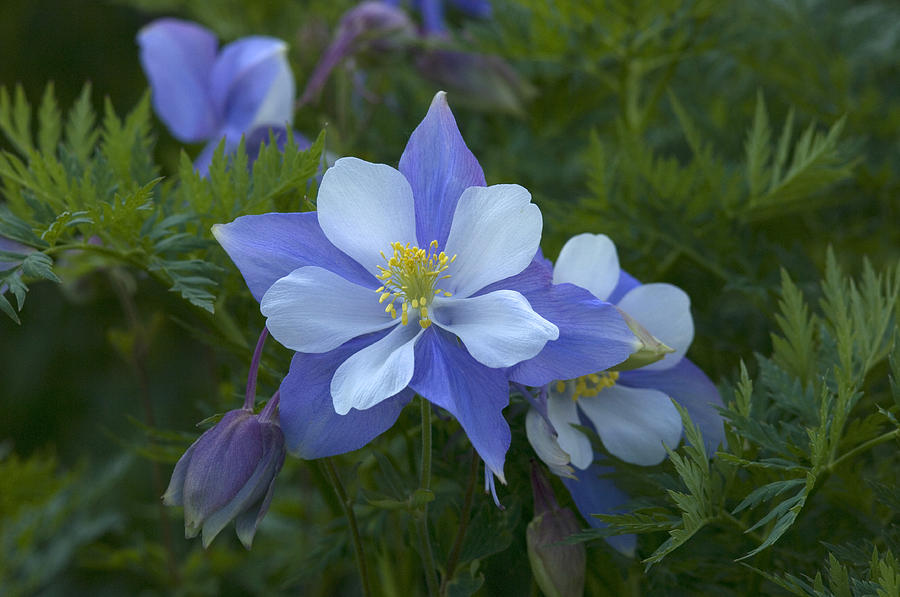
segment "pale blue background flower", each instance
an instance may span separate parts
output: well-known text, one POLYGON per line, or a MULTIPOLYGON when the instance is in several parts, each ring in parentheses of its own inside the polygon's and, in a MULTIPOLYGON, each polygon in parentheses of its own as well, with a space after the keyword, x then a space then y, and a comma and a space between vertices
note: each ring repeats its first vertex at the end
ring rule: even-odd
POLYGON ((195 167, 204 175, 207 171, 214 151, 224 137, 226 154, 236 150, 243 134, 247 137, 247 151, 251 158, 255 157, 261 143, 267 140, 270 128, 284 140, 292 120, 295 94, 294 78, 286 56, 287 44, 279 39, 261 36, 245 37, 218 49, 218 41, 212 32, 195 23, 164 17, 144 27, 137 36, 141 63, 150 83, 154 109, 176 139, 187 143, 208 142, 195 162, 195 167))

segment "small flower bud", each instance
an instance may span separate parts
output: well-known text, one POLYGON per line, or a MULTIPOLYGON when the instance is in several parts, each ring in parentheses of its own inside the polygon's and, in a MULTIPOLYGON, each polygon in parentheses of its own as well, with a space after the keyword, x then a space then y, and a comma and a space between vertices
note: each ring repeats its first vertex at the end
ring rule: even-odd
POLYGON ((497 56, 451 50, 438 49, 424 53, 417 59, 416 66, 423 76, 446 89, 462 102, 475 109, 509 113, 519 115, 524 113, 524 106, 536 93, 534 87, 526 80, 519 76, 509 64, 497 56))
POLYGON ((534 519, 527 525, 526 538, 528 555, 533 575, 542 592, 548 597, 573 597, 583 595, 585 582, 586 552, 583 543, 567 544, 561 542, 581 529, 576 516, 569 508, 560 508, 556 500, 550 485, 537 463, 532 461, 531 479, 534 497, 534 519))
POLYGON ((615 307, 637 339, 637 348, 625 361, 611 368, 612 371, 625 371, 640 368, 661 360, 666 354, 675 352, 675 350, 663 343, 654 336, 636 320, 620 308, 615 307))
POLYGON ((202 543, 205 548, 231 520, 235 520, 236 533, 244 546, 249 549, 258 525, 268 509, 272 497, 275 479, 283 464, 285 456, 284 438, 279 424, 269 416, 274 409, 267 408, 259 416, 246 409, 231 410, 213 427, 200 436, 188 449, 175 466, 169 486, 163 498, 164 505, 184 507, 185 537, 192 538, 202 531, 202 543))
POLYGON ((405 45, 407 40, 414 36, 414 26, 405 12, 399 8, 380 2, 369 0, 358 5, 344 14, 340 21, 332 42, 315 68, 299 101, 302 105, 314 100, 324 85, 331 71, 347 56, 370 50, 377 53, 388 52, 405 45))

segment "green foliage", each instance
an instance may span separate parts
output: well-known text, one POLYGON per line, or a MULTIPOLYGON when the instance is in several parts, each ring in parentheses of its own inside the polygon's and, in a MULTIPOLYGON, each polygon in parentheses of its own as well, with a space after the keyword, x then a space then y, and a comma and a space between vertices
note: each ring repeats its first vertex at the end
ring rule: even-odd
MULTIPOLYGON (((248 34, 276 35, 286 40, 300 91, 353 1, 115 0, 134 8, 128 39, 134 72, 113 73, 121 88, 103 88, 92 72, 76 72, 77 83, 7 80, 0 89, 0 236, 17 244, 0 249, 0 323, 6 351, 0 355, 5 402, 0 442, 0 585, 5 595, 109 592, 196 595, 360 594, 348 525, 339 499, 319 465, 288 459, 252 552, 246 553, 227 529, 207 551, 180 537, 180 512, 159 513, 158 501, 173 463, 199 434, 240 402, 250 350, 263 320, 242 278, 212 237, 211 227, 248 213, 313 210, 324 155, 352 155, 393 165, 437 88, 419 66, 425 51, 456 49, 502 57, 520 93, 515 114, 484 109, 498 82, 477 71, 472 80, 494 82, 479 93, 449 92, 457 122, 490 181, 517 183, 529 189, 544 214, 544 252, 550 258, 576 232, 606 233, 615 241, 624 269, 646 282, 672 282, 689 292, 696 330, 689 358, 718 382, 726 402, 725 444, 710 455, 685 412, 685 443, 655 468, 615 463, 614 479, 633 500, 572 540, 589 541, 588 593, 602 595, 896 595, 900 590, 900 481, 898 477, 900 221, 900 104, 896 91, 896 56, 900 54, 900 8, 879 0, 807 0, 800 2, 492 0, 493 18, 476 21, 446 2, 447 36, 380 45, 339 64, 319 98, 298 108, 294 128, 316 141, 310 149, 264 147, 253 162, 243 146, 231 157, 218 149, 206 178, 192 168, 197 147, 181 147, 155 120, 132 40, 139 27, 164 10, 200 21, 227 42, 248 34), (57 379, 59 360, 75 362, 69 387, 89 386, 96 396, 77 405, 67 392, 40 390, 40 378, 57 379), (96 335, 44 328, 63 303, 78 320, 106 322, 96 335), (619 555, 601 540, 615 534, 639 535, 634 559, 619 555), (27 456, 36 428, 64 428, 49 449, 27 456), (92 462, 84 452, 87 443, 105 446, 92 462), (130 467, 108 455, 131 452, 130 467)), ((533 455, 521 427, 525 405, 516 398, 504 412, 513 432, 499 510, 481 490, 480 471, 456 422, 434 418, 434 480, 430 490, 419 489, 419 419, 409 412, 365 449, 334 459, 365 544, 372 584, 380 595, 424 595, 425 585, 415 523, 425 504, 443 595, 527 594, 532 588, 523 540, 532 502, 526 470, 533 455)), ((271 396, 287 370, 291 354, 270 341, 261 368, 260 395, 271 396)), ((70 51, 47 37, 54 58, 70 51)), ((10 24, 28 17, 11 10, 10 24)))
POLYGON ((73 565, 81 549, 122 521, 118 513, 102 511, 101 503, 105 493, 121 480, 128 460, 121 458, 96 477, 89 477, 83 470, 63 474, 55 457, 37 455, 25 460, 4 454, 0 461, 0 475, 3 479, 4 489, 0 504, 0 579, 5 595, 18 596, 32 595, 54 582, 55 578, 73 565))
POLYGON ((70 259, 79 252, 97 253, 111 264, 122 263, 145 271, 191 304, 212 314, 224 273, 222 256, 211 240, 210 227, 242 214, 300 208, 290 203, 305 193, 308 182, 318 170, 324 143, 324 132, 309 150, 301 151, 291 139, 284 152, 278 151, 273 140, 261 150, 250 175, 243 145, 232 159, 217 152, 206 179, 199 177, 186 155, 182 159, 179 185, 159 184, 164 180, 153 160, 154 136, 151 130, 149 98, 147 94, 125 118, 119 118, 107 98, 100 127, 90 103, 90 89, 87 85, 63 124, 51 87, 47 86, 36 121, 20 86, 13 95, 0 87, 0 129, 16 150, 0 152, 0 184, 8 203, 0 209, 0 234, 34 249, 26 255, 6 254, 0 257, 16 266, 2 273, 0 287, 15 297, 15 309, 7 297, 0 295, 0 309, 18 323, 30 281, 41 279, 59 281, 53 271, 53 259, 70 259), (30 132, 35 125, 39 131, 36 137, 30 132), (66 140, 59 142, 64 128, 66 140))
MULTIPOLYGON (((848 525, 829 526, 829 539, 854 537, 857 524, 876 529, 879 515, 871 506, 876 501, 891 509, 885 521, 896 526, 896 490, 869 479, 869 488, 855 487, 852 503, 841 503, 842 485, 854 482, 856 471, 882 444, 893 443, 884 466, 896 466, 896 442, 900 435, 893 402, 888 395, 885 362, 899 343, 896 316, 900 309, 900 264, 878 274, 866 261, 858 280, 845 276, 830 252, 821 289, 820 311, 813 311, 789 276, 783 272, 778 324, 781 332, 773 335, 773 357, 757 356, 758 374, 754 381, 744 365, 726 411, 728 444, 709 462, 699 432, 683 410, 686 445, 669 456, 683 489, 667 489, 670 505, 664 506, 656 500, 627 514, 599 516, 612 528, 581 534, 582 540, 611 534, 668 532, 669 537, 644 559, 645 564, 665 565, 695 543, 698 531, 711 526, 716 534, 738 531, 756 544, 748 550, 705 556, 729 568, 736 578, 741 572, 735 562, 754 561, 748 569, 796 595, 860 595, 878 591, 893 595, 897 562, 889 555, 880 559, 876 554, 865 575, 850 580, 847 564, 811 541, 820 522, 847 518, 848 525), (762 568, 771 558, 758 559, 787 541, 788 545, 779 552, 783 565, 806 565, 809 552, 828 559, 827 577, 819 573, 798 576, 762 568), (829 578, 828 590, 822 579, 829 578)), ((680 555, 686 562, 704 552, 680 555)))

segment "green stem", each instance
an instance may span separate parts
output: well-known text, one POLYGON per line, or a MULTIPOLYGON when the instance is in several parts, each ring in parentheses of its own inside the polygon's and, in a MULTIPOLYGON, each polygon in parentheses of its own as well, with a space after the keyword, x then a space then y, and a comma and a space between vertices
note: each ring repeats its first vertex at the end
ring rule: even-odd
POLYGON ((467 482, 466 491, 458 525, 457 533, 446 564, 446 572, 441 584, 441 595, 447 595, 448 583, 452 578, 459 560, 470 517, 478 469, 479 457, 473 448, 469 476, 467 482))
MULTIPOLYGON (((419 538, 420 547, 429 595, 433 597, 437 597, 438 583, 433 553, 428 528, 428 503, 424 502, 414 515, 415 519, 415 524, 419 538)), ((431 477, 432 439, 431 416, 431 406, 427 399, 420 396, 422 437, 422 456, 421 475, 419 489, 425 491, 430 491, 431 477)))
MULTIPOLYGON (((149 373, 146 366, 147 355, 149 351, 149 343, 145 327, 141 321, 138 308, 133 297, 120 279, 110 272, 108 278, 128 321, 134 340, 131 355, 124 355, 129 359, 138 380, 139 388, 138 394, 144 413, 144 421, 151 429, 156 426, 150 393, 149 373)), ((180 576, 167 509, 162 500, 156 499, 163 545, 166 553, 169 572, 175 586, 180 585, 180 576)), ((150 464, 152 484, 155 495, 160 496, 164 493, 165 487, 159 463, 153 459, 150 464)), ((151 445, 155 443, 154 439, 150 438, 151 445)))
POLYGON ((333 459, 329 457, 324 459, 327 476, 333 488, 339 499, 340 504, 347 519, 352 541, 354 548, 354 553, 360 577, 363 593, 367 597, 371 597, 372 593, 370 588, 368 574, 363 547, 351 501, 350 501, 338 474, 333 459))
POLYGON ((761 545, 764 540, 764 538, 755 531, 750 531, 746 524, 726 510, 723 509, 720 516, 724 520, 731 523, 740 529, 745 534, 761 545))
POLYGON ((827 468, 828 472, 832 471, 845 461, 877 445, 891 440, 892 439, 900 437, 900 429, 895 429, 870 440, 852 449, 831 462, 827 468))

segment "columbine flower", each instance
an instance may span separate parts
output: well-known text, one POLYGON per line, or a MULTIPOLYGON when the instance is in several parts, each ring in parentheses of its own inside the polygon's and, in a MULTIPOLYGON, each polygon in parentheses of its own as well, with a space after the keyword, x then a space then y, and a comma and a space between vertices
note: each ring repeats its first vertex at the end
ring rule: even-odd
POLYGON ((242 135, 247 137, 247 153, 254 159, 261 143, 268 140, 269 129, 285 140, 292 119, 295 91, 293 75, 286 58, 287 45, 282 40, 260 36, 247 37, 229 44, 218 51, 218 41, 212 32, 194 23, 164 17, 144 27, 137 36, 142 65, 151 85, 153 106, 174 137, 183 142, 209 141, 195 162, 195 167, 202 175, 207 173, 214 151, 224 137, 226 154, 236 151, 242 135))
POLYGON ((276 417, 279 400, 277 391, 258 415, 253 412, 257 372, 267 331, 263 330, 256 348, 248 377, 247 392, 243 408, 230 411, 212 428, 203 433, 188 449, 176 464, 168 487, 163 497, 164 504, 170 506, 184 506, 185 538, 192 538, 202 531, 202 544, 206 548, 230 521, 234 519, 237 536, 246 548, 250 549, 257 527, 267 512, 273 495, 275 479, 282 467, 285 456, 284 437, 276 417))
POLYGON ((693 326, 688 295, 671 284, 641 284, 620 269, 614 244, 606 235, 581 234, 570 239, 562 249, 553 273, 553 282, 570 282, 588 290, 598 298, 611 301, 656 337, 674 350, 655 363, 630 371, 600 371, 584 376, 559 380, 546 387, 546 412, 529 411, 526 420, 526 431, 535 451, 555 473, 563 477, 579 508, 591 524, 600 524, 590 513, 607 512, 625 501, 625 497, 610 481, 597 476, 606 469, 594 463, 595 455, 588 437, 571 425, 583 424, 582 414, 597 433, 608 453, 629 463, 648 466, 661 462, 666 456, 664 445, 675 448, 682 434, 681 418, 669 397, 674 399, 686 409, 700 429, 710 452, 722 441, 724 432, 721 418, 716 409, 723 402, 709 378, 684 356, 693 338, 693 326))
MULTIPOLYGON (((566 289, 550 291, 549 272, 536 255, 542 226, 541 214, 524 188, 510 183, 486 187, 482 169, 463 141, 442 91, 436 95, 425 119, 413 133, 396 169, 345 157, 325 173, 319 192, 317 213, 248 215, 212 230, 243 274, 275 338, 297 352, 281 388, 281 419, 290 452, 303 458, 316 458, 357 449, 390 427, 415 391, 455 416, 490 470, 503 481, 503 464, 511 432, 501 412, 508 403, 509 366, 521 364, 521 376, 547 381, 567 367, 580 370, 603 361, 605 367, 621 362, 634 350, 634 338, 613 308, 591 298, 588 305, 569 300, 566 289), (582 356, 582 346, 555 345, 559 329, 577 325, 586 329, 578 338, 599 349, 582 356)), ((575 294, 587 292, 565 284, 575 294)))

